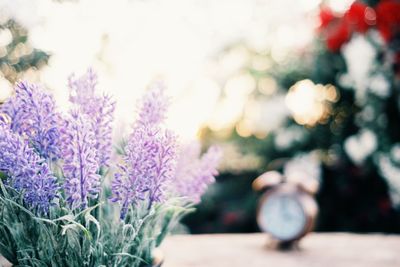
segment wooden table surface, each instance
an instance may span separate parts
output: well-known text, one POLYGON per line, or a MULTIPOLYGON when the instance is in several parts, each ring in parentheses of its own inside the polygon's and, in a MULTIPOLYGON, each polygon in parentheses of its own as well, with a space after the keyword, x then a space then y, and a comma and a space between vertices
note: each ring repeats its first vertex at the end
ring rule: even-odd
POLYGON ((263 234, 206 235, 184 236, 171 236, 163 243, 162 247, 165 257, 164 267, 264 267, 349 267, 400 267, 400 236, 372 234, 364 235, 337 233, 331 234, 311 234, 304 238, 300 244, 298 250, 282 252, 267 248, 267 237, 263 234))
MULTIPOLYGON (((263 234, 204 235, 185 235, 168 237, 161 247, 165 258, 163 267, 340 267, 400 267, 400 236, 372 234, 364 235, 336 233, 337 234, 310 234, 302 240, 299 249, 292 251, 281 252, 267 248, 267 237, 263 234)), ((5 262, 0 258, 0 267, 5 262)))

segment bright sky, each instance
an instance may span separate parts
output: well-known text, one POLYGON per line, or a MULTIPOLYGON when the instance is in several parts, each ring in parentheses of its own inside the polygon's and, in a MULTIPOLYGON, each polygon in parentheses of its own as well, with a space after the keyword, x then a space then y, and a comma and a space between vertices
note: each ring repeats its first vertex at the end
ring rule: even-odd
MULTIPOLYGON (((305 18, 304 14, 316 9, 321 0, 166 0, 122 0, 116 1, 102 0, 61 1, 39 0, 0 0, 0 11, 9 16, 13 16, 29 30, 31 43, 36 47, 52 54, 49 64, 41 73, 41 80, 54 91, 57 99, 61 103, 65 103, 67 98, 66 79, 71 72, 82 73, 91 65, 100 75, 100 89, 113 95, 118 102, 117 116, 119 125, 129 125, 134 119, 134 107, 137 99, 149 83, 156 78, 162 78, 168 86, 168 93, 174 97, 168 123, 186 139, 195 138, 199 127, 207 123, 215 113, 221 85, 214 80, 213 69, 226 67, 226 72, 240 60, 240 54, 226 59, 215 60, 218 51, 237 40, 243 40, 254 49, 270 47, 279 55, 311 41, 314 21, 305 18)), ((236 97, 233 101, 221 104, 225 107, 217 109, 228 122, 241 106, 241 97, 236 97)), ((243 84, 243 79, 237 78, 238 82, 243 84)))

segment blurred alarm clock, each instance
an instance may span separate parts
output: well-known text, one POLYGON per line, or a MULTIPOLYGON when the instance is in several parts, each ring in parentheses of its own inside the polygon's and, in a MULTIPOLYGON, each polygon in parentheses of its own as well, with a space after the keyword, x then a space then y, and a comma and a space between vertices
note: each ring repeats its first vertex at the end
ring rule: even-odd
POLYGON ((305 184, 286 182, 285 177, 276 171, 271 171, 265 173, 256 179, 253 183, 253 188, 257 191, 261 191, 262 195, 259 201, 257 212, 257 222, 261 230, 269 234, 277 244, 278 248, 289 248, 308 233, 312 231, 318 211, 318 207, 313 195, 316 193, 316 187, 305 184))

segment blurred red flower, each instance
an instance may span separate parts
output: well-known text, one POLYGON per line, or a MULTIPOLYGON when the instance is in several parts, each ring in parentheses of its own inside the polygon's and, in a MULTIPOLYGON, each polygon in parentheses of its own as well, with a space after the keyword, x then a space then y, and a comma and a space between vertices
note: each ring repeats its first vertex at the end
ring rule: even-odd
POLYGON ((320 22, 319 29, 323 29, 325 28, 336 18, 333 12, 330 8, 326 6, 322 6, 320 9, 319 16, 320 22))
POLYGON ((374 10, 366 5, 357 1, 352 4, 347 12, 341 17, 336 17, 331 10, 327 7, 321 7, 319 16, 321 23, 319 28, 326 31, 326 40, 328 49, 335 52, 339 50, 343 44, 349 40, 353 32, 357 32, 364 33, 368 30, 370 26, 375 24, 376 16, 374 10))
POLYGON ((368 7, 368 6, 360 2, 354 2, 350 7, 348 11, 345 14, 343 20, 345 20, 349 27, 353 30, 361 33, 365 33, 368 29, 370 25, 370 24, 367 23, 366 16, 366 11, 368 7))
POLYGON ((345 13, 341 16, 336 16, 329 7, 325 6, 321 7, 319 16, 320 20, 319 30, 322 32, 322 36, 325 37, 328 49, 334 52, 338 51, 344 43, 346 43, 354 32, 364 33, 372 27, 376 27, 384 39, 388 42, 392 40, 396 34, 400 34, 400 0, 383 0, 376 5, 375 8, 370 7, 360 1, 355 1, 345 13))
POLYGON ((347 24, 344 20, 342 20, 335 23, 334 27, 328 30, 326 40, 327 45, 328 49, 334 52, 338 51, 344 43, 345 43, 350 39, 351 33, 349 28, 347 24))
POLYGON ((392 0, 385 0, 378 3, 376 7, 377 21, 377 26, 378 30, 384 39, 388 42, 397 34, 400 33, 400 1, 392 0))

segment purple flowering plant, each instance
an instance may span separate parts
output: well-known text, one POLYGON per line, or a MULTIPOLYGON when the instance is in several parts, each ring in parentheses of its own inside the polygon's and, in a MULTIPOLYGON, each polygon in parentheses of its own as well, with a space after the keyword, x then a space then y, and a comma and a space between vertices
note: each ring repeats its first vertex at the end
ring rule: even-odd
POLYGON ((164 126, 169 100, 161 83, 155 83, 149 88, 139 103, 137 117, 130 134, 117 154, 112 143, 112 131, 115 103, 110 96, 97 94, 97 75, 90 70, 81 77, 70 76, 69 82, 71 109, 65 114, 58 111, 52 95, 39 86, 25 82, 18 83, 15 88, 15 94, 0 106, 0 252, 13 266, 151 266, 153 249, 158 247, 180 218, 192 210, 209 184, 213 183, 221 153, 217 147, 212 147, 201 156, 200 144, 183 145, 176 134, 164 126))

